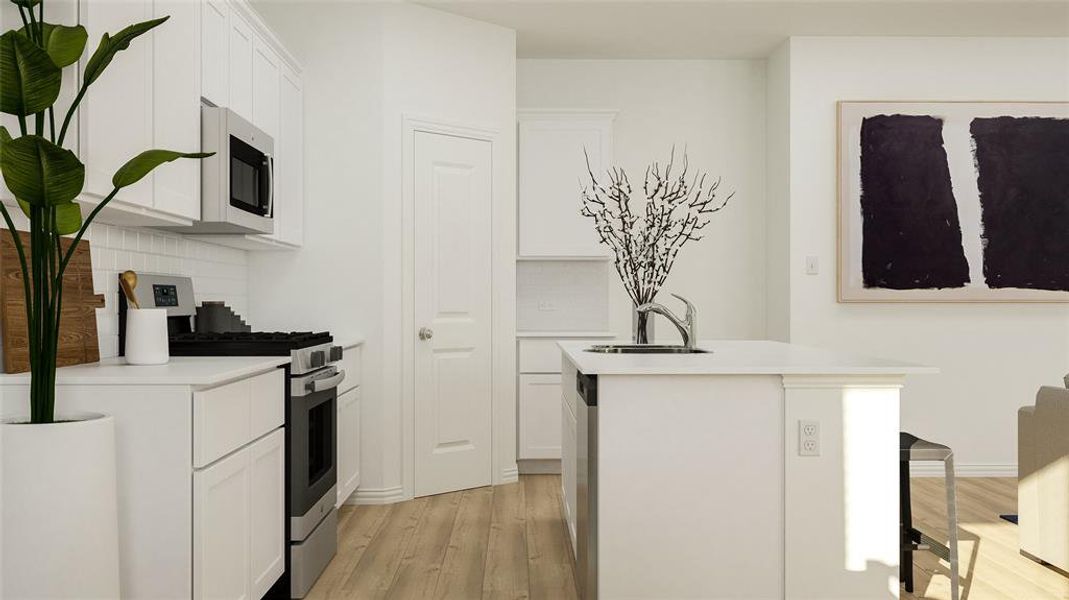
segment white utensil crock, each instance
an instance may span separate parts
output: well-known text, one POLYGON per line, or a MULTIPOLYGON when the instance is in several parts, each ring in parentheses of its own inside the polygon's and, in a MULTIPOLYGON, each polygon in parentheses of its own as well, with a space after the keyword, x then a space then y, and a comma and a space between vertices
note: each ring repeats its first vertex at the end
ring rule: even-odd
POLYGON ((161 365, 169 362, 167 319, 167 309, 158 308, 148 309, 131 309, 126 312, 126 333, 125 354, 127 363, 133 365, 161 365))

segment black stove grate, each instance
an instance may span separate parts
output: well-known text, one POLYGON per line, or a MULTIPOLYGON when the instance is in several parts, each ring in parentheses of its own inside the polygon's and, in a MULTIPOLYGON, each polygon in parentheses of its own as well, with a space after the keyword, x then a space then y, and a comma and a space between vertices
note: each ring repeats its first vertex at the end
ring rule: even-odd
POLYGON ((291 351, 333 342, 332 336, 326 332, 194 332, 192 333, 175 333, 170 336, 170 354, 176 356, 262 356, 288 355, 291 351))

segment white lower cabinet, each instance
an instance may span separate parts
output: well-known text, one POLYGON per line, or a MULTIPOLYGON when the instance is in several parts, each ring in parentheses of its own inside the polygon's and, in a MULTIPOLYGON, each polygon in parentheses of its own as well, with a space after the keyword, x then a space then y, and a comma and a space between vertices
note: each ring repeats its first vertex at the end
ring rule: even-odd
POLYGON ((285 443, 284 430, 280 429, 250 446, 249 451, 251 497, 249 506, 250 538, 250 568, 252 599, 262 598, 285 570, 285 554, 287 546, 284 525, 287 516, 285 512, 285 443))
POLYGON ((561 396, 560 374, 521 374, 519 378, 519 438, 518 459, 561 459, 561 413, 558 406, 561 396))
POLYGON ((340 394, 337 400, 338 426, 337 457, 338 474, 336 507, 340 507, 356 490, 360 482, 360 468, 361 388, 357 387, 340 394))
POLYGON ((280 428, 248 446, 236 451, 205 468, 195 471, 193 477, 193 597, 197 599, 260 599, 283 572, 285 547, 284 532, 285 455, 284 430, 280 428))
POLYGON ((194 570, 193 575, 194 599, 250 599, 249 555, 250 551, 248 508, 250 504, 250 468, 248 450, 243 449, 200 471, 194 472, 194 518, 193 541, 194 570))

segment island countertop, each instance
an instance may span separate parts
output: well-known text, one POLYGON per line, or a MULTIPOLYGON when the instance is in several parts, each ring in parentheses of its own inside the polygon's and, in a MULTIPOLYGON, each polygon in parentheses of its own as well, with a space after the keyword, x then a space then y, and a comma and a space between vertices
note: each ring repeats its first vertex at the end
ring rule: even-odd
MULTIPOLYGON (((291 356, 233 357, 172 357, 167 365, 137 366, 127 364, 123 358, 109 358, 93 363, 57 368, 57 385, 167 385, 214 386, 266 372, 291 362, 291 356)), ((30 373, 0 374, 0 385, 29 385, 30 373)))
POLYGON ((690 354, 608 354, 585 351, 592 345, 589 341, 562 341, 557 344, 580 373, 604 375, 728 375, 749 374, 796 375, 883 375, 937 374, 938 368, 897 361, 768 340, 708 340, 698 342, 696 346, 707 352, 690 354))

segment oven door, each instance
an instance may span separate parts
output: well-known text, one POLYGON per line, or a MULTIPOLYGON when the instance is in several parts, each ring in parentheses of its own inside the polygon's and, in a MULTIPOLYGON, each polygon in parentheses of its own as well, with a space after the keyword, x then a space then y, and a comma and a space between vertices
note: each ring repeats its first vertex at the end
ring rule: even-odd
MULTIPOLYGON (((290 441, 290 517, 300 519, 317 507, 328 493, 335 489, 336 479, 336 468, 337 404, 336 388, 325 389, 291 396, 289 413, 290 441)), ((335 497, 329 499, 330 508, 334 507, 335 497)), ((307 523, 311 528, 319 521, 312 516, 315 523, 307 523)))

